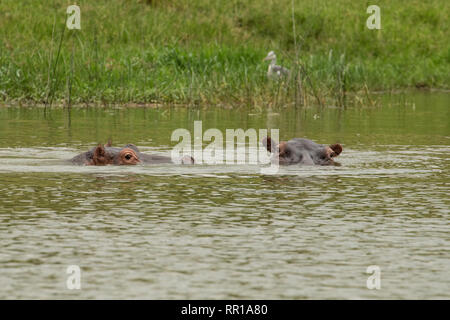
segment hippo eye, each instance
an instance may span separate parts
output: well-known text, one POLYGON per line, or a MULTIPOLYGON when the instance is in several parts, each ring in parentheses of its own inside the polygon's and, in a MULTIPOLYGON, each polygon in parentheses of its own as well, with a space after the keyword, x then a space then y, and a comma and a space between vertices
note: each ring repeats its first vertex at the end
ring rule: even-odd
POLYGON ((125 157, 126 160, 130 160, 132 157, 132 155, 130 154, 126 154, 125 157))

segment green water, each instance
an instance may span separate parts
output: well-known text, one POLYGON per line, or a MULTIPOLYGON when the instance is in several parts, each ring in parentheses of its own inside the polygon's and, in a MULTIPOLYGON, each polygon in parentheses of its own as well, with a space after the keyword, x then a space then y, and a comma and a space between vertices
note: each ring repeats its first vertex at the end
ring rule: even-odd
POLYGON ((62 109, 54 109, 47 115, 42 108, 1 107, 0 113, 0 298, 92 298, 211 299, 228 298, 269 299, 450 298, 450 259, 449 207, 450 95, 445 93, 412 93, 378 97, 378 108, 312 108, 296 110, 291 108, 273 110, 178 108, 75 108, 69 113, 62 109), (177 165, 82 167, 69 165, 65 160, 111 137, 115 146, 133 142, 145 152, 169 155, 175 143, 170 141, 171 133, 178 128, 193 130, 194 120, 202 120, 203 129, 218 128, 225 134, 226 129, 279 128, 282 140, 304 136, 320 143, 342 143, 345 149, 339 158, 340 167, 293 166, 281 168, 277 175, 262 175, 256 165, 177 165), (66 285, 68 265, 78 265, 81 269, 81 290, 69 290, 66 285), (378 290, 368 290, 366 268, 372 265, 380 266, 382 287, 378 290))

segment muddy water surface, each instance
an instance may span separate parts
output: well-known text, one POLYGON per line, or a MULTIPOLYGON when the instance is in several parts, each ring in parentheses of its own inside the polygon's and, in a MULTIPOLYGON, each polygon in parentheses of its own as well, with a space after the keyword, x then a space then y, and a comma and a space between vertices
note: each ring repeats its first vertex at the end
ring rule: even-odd
POLYGON ((450 276, 449 189, 450 177, 450 95, 438 93, 379 96, 379 106, 374 108, 312 108, 297 110, 290 108, 269 111, 177 108, 143 109, 74 108, 69 115, 65 110, 55 109, 45 116, 42 108, 0 107, 0 298, 87 298, 218 299, 222 298, 269 299, 449 298, 450 276), (111 137, 116 146, 133 142, 145 152, 169 155, 175 143, 170 141, 171 132, 179 127, 193 130, 193 120, 202 120, 203 129, 217 128, 224 132, 228 128, 279 128, 281 138, 306 137, 321 143, 342 143, 344 147, 339 167, 288 166, 275 175, 261 175, 259 166, 243 165, 188 166, 82 167, 69 165, 65 160, 111 137), (81 290, 68 290, 66 269, 70 264, 81 267, 81 290), (367 288, 367 266, 377 265, 381 271, 381 289, 372 291, 367 288))

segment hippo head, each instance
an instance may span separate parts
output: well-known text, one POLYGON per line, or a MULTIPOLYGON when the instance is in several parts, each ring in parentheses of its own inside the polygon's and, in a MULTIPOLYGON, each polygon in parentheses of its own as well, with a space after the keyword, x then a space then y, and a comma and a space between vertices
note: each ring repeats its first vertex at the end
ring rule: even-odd
POLYGON ((318 144, 308 139, 296 138, 290 140, 286 142, 282 140, 278 145, 274 140, 268 137, 263 140, 263 144, 269 152, 274 153, 273 157, 277 157, 280 165, 302 164, 315 165, 336 165, 333 159, 341 153, 343 149, 340 144, 335 144, 327 146, 318 144))
MULTIPOLYGON (((74 164, 83 165, 95 165, 99 166, 106 165, 125 165, 148 164, 154 164, 173 163, 171 157, 160 155, 152 155, 141 153, 137 147, 133 144, 128 144, 120 148, 111 146, 111 140, 105 145, 100 144, 87 152, 83 152, 69 160, 74 164)), ((185 155, 179 162, 182 164, 194 164, 195 162, 191 156, 185 155)))
POLYGON ((112 164, 119 165, 135 165, 140 163, 137 153, 138 151, 128 145, 121 149, 113 148, 99 144, 92 152, 92 157, 88 164, 91 165, 108 165, 112 164))

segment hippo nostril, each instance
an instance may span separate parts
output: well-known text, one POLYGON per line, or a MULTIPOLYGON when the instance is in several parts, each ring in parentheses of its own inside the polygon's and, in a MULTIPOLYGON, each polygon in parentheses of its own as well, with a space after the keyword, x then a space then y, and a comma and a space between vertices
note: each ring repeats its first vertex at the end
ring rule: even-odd
POLYGON ((132 158, 131 154, 127 154, 126 156, 125 154, 125 159, 128 160, 130 160, 132 158))

